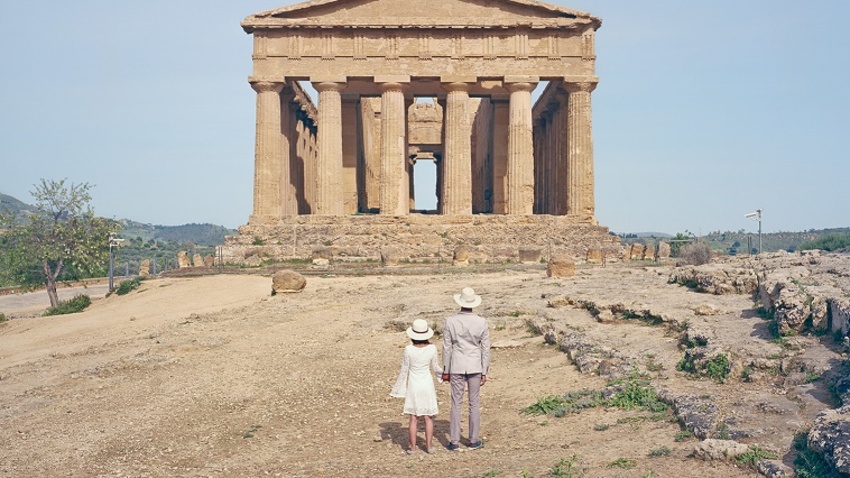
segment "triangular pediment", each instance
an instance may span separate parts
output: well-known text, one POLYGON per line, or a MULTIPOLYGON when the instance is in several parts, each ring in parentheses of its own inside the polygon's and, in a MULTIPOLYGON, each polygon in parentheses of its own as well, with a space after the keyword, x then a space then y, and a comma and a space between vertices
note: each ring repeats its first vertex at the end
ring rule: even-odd
POLYGON ((596 29, 602 21, 586 13, 533 0, 313 0, 248 16, 241 25, 249 33, 262 28, 334 27, 365 28, 397 27, 414 28, 482 28, 529 27, 533 28, 589 26, 596 29))

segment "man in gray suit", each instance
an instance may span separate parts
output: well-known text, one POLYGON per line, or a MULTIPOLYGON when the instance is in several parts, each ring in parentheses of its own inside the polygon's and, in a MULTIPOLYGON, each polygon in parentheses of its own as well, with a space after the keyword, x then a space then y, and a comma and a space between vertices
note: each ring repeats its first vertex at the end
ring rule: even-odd
POLYGON ((461 308, 459 312, 447 318, 443 332, 443 350, 442 354, 444 366, 442 377, 443 381, 449 381, 451 386, 450 437, 449 450, 459 450, 461 428, 460 424, 462 404, 465 388, 468 392, 469 412, 469 449, 479 449, 483 444, 479 436, 480 424, 479 389, 486 383, 490 359, 490 347, 489 332, 486 320, 472 312, 474 308, 481 304, 481 299, 471 287, 465 287, 460 294, 454 294, 454 300, 461 308))

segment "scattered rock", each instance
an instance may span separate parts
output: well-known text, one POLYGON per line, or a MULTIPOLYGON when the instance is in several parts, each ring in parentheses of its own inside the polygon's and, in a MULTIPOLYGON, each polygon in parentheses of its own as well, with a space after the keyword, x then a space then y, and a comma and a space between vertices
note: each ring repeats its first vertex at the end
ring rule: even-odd
POLYGON ((575 275, 575 262, 572 260, 565 257, 553 257, 549 262, 547 268, 547 277, 571 277, 575 275))
POLYGON ((730 461, 735 459, 739 456, 749 451, 749 446, 733 440, 706 439, 696 445, 693 453, 695 457, 708 461, 730 461))
POLYGON ((307 282, 305 277, 299 273, 292 270, 282 270, 274 273, 272 280, 272 286, 273 294, 282 293, 297 293, 303 291, 307 282))
POLYGON ((838 409, 822 411, 816 418, 808 436, 808 445, 810 449, 823 455, 825 459, 836 471, 846 474, 850 473, 850 406, 846 405, 838 409))

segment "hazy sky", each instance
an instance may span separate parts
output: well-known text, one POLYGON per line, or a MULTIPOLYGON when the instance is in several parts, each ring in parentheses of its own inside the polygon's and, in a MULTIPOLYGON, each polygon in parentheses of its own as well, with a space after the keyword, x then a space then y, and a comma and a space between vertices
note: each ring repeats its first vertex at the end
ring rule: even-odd
MULTIPOLYGON (((614 232, 707 232, 758 228, 743 214, 764 208, 764 232, 850 227, 850 158, 845 147, 850 127, 850 1, 724 0, 577 0, 552 2, 587 12, 604 19, 597 36, 599 86, 593 94, 597 218, 614 232)), ((5 3, 0 25, 0 191, 31 203, 30 192, 41 177, 91 183, 96 214, 164 225, 207 222, 233 227, 246 223, 252 207, 255 94, 249 85, 252 42, 238 24, 248 14, 293 3, 273 0, 149 0, 142 2, 106 0, 34 0, 5 3)))

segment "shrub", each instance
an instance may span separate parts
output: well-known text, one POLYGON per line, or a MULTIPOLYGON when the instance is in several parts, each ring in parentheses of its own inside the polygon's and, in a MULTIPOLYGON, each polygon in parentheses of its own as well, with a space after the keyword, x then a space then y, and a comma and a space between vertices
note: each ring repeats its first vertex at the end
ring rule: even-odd
POLYGON ((136 277, 129 280, 125 280, 121 282, 115 292, 118 295, 124 295, 130 292, 139 288, 141 283, 141 277, 136 277))
POLYGON ((70 314, 80 312, 87 308, 91 304, 91 300, 89 296, 80 294, 67 301, 62 301, 55 307, 49 309, 43 313, 43 316, 48 316, 70 314))
POLYGON ((795 469, 798 478, 827 478, 835 476, 829 465, 824 458, 812 450, 808 447, 807 438, 808 432, 804 431, 795 435, 793 445, 798 454, 794 461, 795 469))
POLYGON ((681 263, 692 265, 701 265, 709 263, 712 255, 710 246, 704 242, 695 242, 682 246, 679 252, 679 258, 681 263))
POLYGON ((736 457, 736 461, 741 465, 756 469, 758 462, 762 459, 777 459, 778 455, 775 453, 761 448, 755 445, 753 448, 742 454, 736 457))
POLYGON ((4 313, 0 313, 0 323, 4 322, 8 320, 4 313))
POLYGON ((800 246, 798 250, 807 250, 818 249, 826 251, 834 251, 850 247, 850 234, 843 233, 841 234, 833 234, 811 241, 805 243, 800 246))

